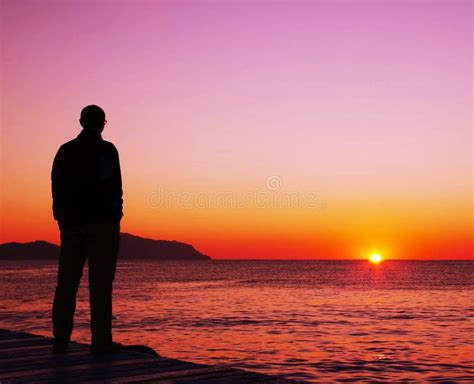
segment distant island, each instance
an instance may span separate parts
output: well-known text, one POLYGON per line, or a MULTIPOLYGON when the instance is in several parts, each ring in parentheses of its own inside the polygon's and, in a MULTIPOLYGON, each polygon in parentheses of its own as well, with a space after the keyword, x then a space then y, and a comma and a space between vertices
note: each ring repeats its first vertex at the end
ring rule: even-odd
MULTIPOLYGON (((143 259, 150 260, 211 260, 211 258, 199 252, 191 245, 183 242, 166 240, 156 240, 137 236, 127 233, 121 233, 119 259, 134 260, 139 260, 143 259)), ((0 260, 54 260, 59 258, 60 247, 58 245, 44 241, 39 240, 25 243, 12 242, 0 244, 0 260)))

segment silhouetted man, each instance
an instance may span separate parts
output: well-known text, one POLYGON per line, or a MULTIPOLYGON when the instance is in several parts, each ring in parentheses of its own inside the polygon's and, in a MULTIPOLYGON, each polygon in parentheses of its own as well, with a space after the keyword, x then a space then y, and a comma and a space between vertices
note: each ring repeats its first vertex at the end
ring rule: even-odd
POLYGON ((112 288, 115 272, 120 236, 120 221, 122 217, 122 184, 118 152, 113 144, 102 139, 101 134, 106 123, 104 111, 99 106, 91 105, 84 108, 81 113, 80 123, 83 128, 78 136, 60 147, 54 159, 51 176, 52 180, 53 214, 59 225, 61 241, 61 247, 57 283, 53 307, 54 344, 52 349, 54 353, 63 353, 67 351, 73 327, 73 320, 76 304, 76 297, 86 257, 88 261, 92 342, 90 352, 118 352, 123 346, 112 341, 112 288))

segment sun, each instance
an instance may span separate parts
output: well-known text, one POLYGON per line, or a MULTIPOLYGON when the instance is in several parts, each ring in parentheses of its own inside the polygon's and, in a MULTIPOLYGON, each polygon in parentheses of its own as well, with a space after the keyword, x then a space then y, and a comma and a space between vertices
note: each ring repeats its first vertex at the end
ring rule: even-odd
POLYGON ((372 254, 371 254, 369 259, 371 263, 378 264, 382 261, 382 258, 380 254, 378 253, 374 253, 372 254))

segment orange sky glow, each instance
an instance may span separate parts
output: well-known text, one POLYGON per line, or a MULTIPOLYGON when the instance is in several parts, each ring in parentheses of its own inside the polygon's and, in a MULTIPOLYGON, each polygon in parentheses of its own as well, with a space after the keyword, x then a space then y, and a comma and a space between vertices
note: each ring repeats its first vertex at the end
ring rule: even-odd
POLYGON ((103 106, 109 120, 102 136, 118 147, 123 175, 124 203, 123 231, 145 237, 185 241, 213 258, 274 259, 367 259, 375 249, 386 259, 474 259, 472 223, 473 206, 472 135, 472 2, 432 2, 428 7, 406 2, 366 2, 356 7, 344 2, 275 3, 269 8, 266 2, 199 3, 143 2, 53 3, 2 1, 1 211, 0 242, 43 240, 59 243, 58 227, 52 217, 50 179, 52 159, 60 145, 79 134, 79 112, 88 103, 103 106))

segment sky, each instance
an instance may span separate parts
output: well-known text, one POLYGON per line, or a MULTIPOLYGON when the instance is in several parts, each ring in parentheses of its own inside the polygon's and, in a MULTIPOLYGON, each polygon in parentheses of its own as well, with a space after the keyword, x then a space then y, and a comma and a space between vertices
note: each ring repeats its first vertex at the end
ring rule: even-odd
POLYGON ((84 105, 97 104, 105 110, 108 122, 102 135, 119 149, 124 191, 124 216, 121 223, 122 231, 145 237, 184 241, 213 258, 314 259, 358 259, 376 251, 392 259, 473 259, 472 50, 472 1, 403 1, 224 1, 61 1, 1 0, 1 171, 0 242, 43 240, 59 243, 59 230, 52 216, 50 176, 52 160, 59 146, 80 133, 79 114, 84 105))

